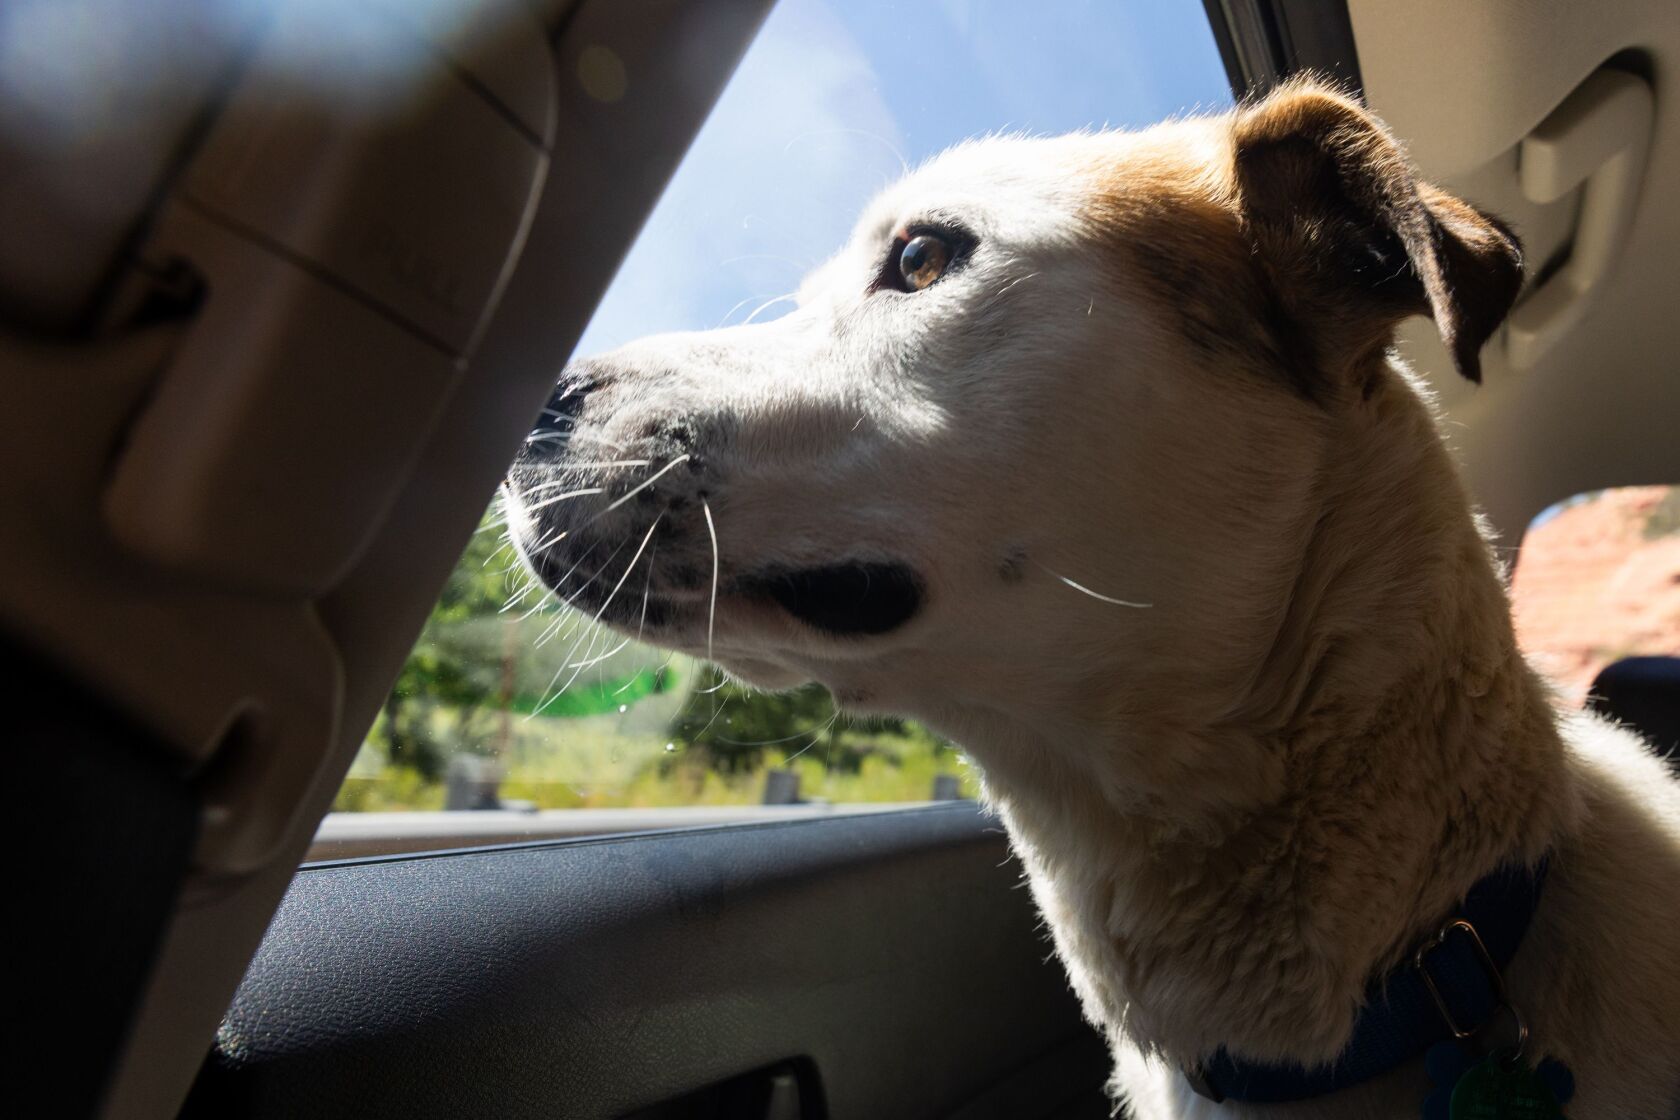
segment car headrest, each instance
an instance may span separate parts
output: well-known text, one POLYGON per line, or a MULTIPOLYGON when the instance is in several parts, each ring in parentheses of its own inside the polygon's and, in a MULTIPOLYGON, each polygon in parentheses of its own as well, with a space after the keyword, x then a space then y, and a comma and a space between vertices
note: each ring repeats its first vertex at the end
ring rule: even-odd
POLYGON ((1601 671, 1590 688, 1588 707, 1637 730, 1663 755, 1680 769, 1680 657, 1658 656, 1627 657, 1611 664, 1601 671))

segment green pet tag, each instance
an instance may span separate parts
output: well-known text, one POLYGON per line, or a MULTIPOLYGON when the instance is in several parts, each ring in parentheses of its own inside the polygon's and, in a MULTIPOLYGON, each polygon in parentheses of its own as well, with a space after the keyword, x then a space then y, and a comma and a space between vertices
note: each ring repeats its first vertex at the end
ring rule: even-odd
POLYGON ((1450 1106, 1450 1120, 1561 1120, 1563 1113, 1553 1092, 1533 1069, 1520 1062, 1508 1066, 1499 1059, 1490 1057, 1469 1068, 1453 1087, 1450 1106))

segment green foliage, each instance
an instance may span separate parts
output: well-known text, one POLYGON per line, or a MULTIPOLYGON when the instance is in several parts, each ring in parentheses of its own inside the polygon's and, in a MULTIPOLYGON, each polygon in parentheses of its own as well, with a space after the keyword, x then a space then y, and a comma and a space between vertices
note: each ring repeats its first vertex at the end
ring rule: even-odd
POLYGON ((821 758, 826 769, 857 774, 868 758, 877 757, 892 761, 898 758, 905 743, 914 743, 936 754, 942 751, 955 757, 954 747, 909 721, 880 717, 856 719, 838 713, 829 693, 818 684, 782 693, 766 693, 727 679, 715 667, 704 667, 698 696, 671 726, 672 739, 686 747, 689 755, 702 755, 713 768, 730 775, 761 770, 770 754, 797 757, 812 756, 821 758))
POLYGON ((441 784, 427 781, 418 770, 405 767, 390 767, 373 777, 348 777, 336 796, 333 805, 334 811, 365 812, 404 810, 442 810, 445 792, 441 784))
POLYGON ((627 676, 577 682, 563 693, 546 696, 533 692, 519 692, 507 698, 506 710, 525 715, 542 714, 552 717, 571 717, 603 714, 650 696, 662 694, 672 687, 676 674, 670 669, 659 670, 643 668, 627 676))
POLYGON ((712 666, 703 667, 697 693, 670 727, 672 739, 683 746, 688 757, 701 756, 713 768, 728 776, 760 769, 767 750, 778 747, 783 753, 834 745, 840 730, 831 697, 821 686, 809 686, 783 693, 766 693, 729 680, 712 666))
MULTIPOLYGON (((853 739, 854 732, 842 732, 838 749, 854 751, 859 759, 855 771, 829 766, 820 747, 797 754, 778 748, 765 749, 758 768, 727 773, 710 766, 707 755, 665 750, 664 742, 627 739, 591 726, 590 720, 537 720, 521 728, 521 740, 499 792, 503 799, 528 802, 540 809, 760 804, 768 769, 789 768, 798 773, 802 798, 837 803, 922 801, 931 795, 935 775, 958 775, 963 796, 974 797, 978 788, 973 772, 956 752, 924 732, 913 731, 908 737, 853 739)), ((335 802, 335 810, 352 811, 442 808, 442 785, 425 783, 414 770, 388 767, 349 777, 335 802)))
POLYGON ((433 783, 440 779, 450 750, 480 750, 473 714, 487 708, 505 688, 507 671, 504 659, 487 657, 471 644, 461 642, 462 624, 479 619, 498 619, 514 589, 513 557, 492 521, 492 506, 451 573, 427 623, 393 687, 384 711, 385 748, 390 765, 416 770, 422 778, 433 783), (432 715, 441 707, 462 713, 453 742, 438 739, 432 715))

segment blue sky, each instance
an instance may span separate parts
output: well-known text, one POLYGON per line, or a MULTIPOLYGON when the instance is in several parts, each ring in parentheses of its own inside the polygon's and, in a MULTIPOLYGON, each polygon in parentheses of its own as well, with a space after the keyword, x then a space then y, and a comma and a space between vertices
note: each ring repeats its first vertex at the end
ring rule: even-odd
MULTIPOLYGON (((1199 0, 779 0, 624 263, 578 346, 578 354, 598 353, 645 334, 739 323, 763 302, 792 291, 804 274, 839 248, 867 199, 903 172, 965 137, 1001 130, 1054 133, 1090 126, 1133 127, 1191 110, 1229 105, 1230 89, 1199 0)), ((761 319, 785 312, 786 304, 764 309, 761 319)))

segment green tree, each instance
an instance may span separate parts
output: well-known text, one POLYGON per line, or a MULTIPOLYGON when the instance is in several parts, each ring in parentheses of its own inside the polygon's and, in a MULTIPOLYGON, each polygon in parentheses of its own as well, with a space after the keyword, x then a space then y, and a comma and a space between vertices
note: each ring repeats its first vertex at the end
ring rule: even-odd
POLYGON ((878 753, 897 763, 896 747, 914 743, 931 748, 935 754, 955 750, 946 742, 910 721, 886 717, 852 718, 838 713, 828 691, 816 684, 781 693, 765 692, 729 681, 709 665, 703 672, 698 693, 673 722, 670 731, 673 741, 683 744, 686 753, 700 754, 714 770, 732 775, 759 769, 767 751, 816 753, 833 770, 857 773, 865 756, 878 753))
POLYGON ((493 523, 491 506, 452 572, 426 625, 386 701, 384 727, 386 756, 390 764, 414 769, 428 781, 440 780, 450 748, 475 749, 483 739, 482 728, 499 701, 506 703, 507 660, 486 660, 481 650, 453 638, 471 620, 497 617, 519 584, 511 567, 516 561, 499 528, 493 523), (449 741, 442 741, 437 714, 447 708, 456 714, 449 741))
POLYGON ((783 693, 766 693, 728 680, 713 666, 703 668, 695 695, 671 724, 671 738, 685 747, 685 754, 702 756, 714 770, 731 775, 759 769, 766 749, 797 750, 812 744, 818 751, 837 742, 840 728, 831 697, 821 686, 811 685, 783 693))

